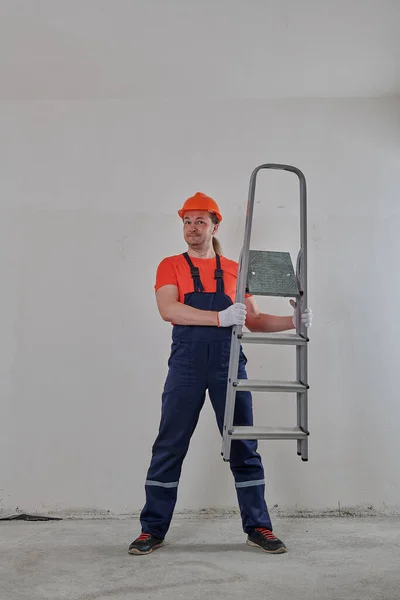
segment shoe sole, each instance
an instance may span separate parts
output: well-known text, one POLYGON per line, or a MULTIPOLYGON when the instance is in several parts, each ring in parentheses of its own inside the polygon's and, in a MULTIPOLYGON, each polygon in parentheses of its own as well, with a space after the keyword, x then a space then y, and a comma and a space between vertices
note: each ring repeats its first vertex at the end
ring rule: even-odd
POLYGON ((154 546, 149 550, 146 552, 138 550, 140 549, 134 548, 128 550, 129 554, 134 555, 147 555, 151 553, 156 549, 159 548, 164 545, 164 542, 161 542, 161 543, 154 546))
POLYGON ((282 547, 275 550, 271 550, 265 549, 259 545, 249 540, 246 540, 247 545, 258 548, 263 551, 267 553, 276 554, 285 553, 287 552, 287 548, 286 547, 282 547))

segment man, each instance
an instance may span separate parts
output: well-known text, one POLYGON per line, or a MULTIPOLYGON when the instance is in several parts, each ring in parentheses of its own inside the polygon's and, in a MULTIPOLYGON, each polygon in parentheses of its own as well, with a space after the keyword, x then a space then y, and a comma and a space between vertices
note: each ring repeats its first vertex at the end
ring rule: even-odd
MULTIPOLYGON (((238 263, 221 256, 219 243, 215 236, 222 218, 218 205, 213 199, 199 192, 185 201, 178 213, 183 220, 184 238, 189 248, 186 253, 166 258, 158 265, 155 285, 157 305, 162 318, 173 324, 171 353, 168 364, 169 368, 162 397, 162 412, 159 432, 152 451, 152 458, 145 485, 146 502, 141 514, 142 534, 129 546, 129 553, 137 555, 148 554, 162 545, 171 522, 177 497, 177 490, 183 463, 204 402, 207 388, 221 434, 223 425, 232 325, 245 325, 252 332, 277 332, 295 328, 294 315, 285 317, 268 315, 260 312, 253 297, 246 294, 245 304, 235 303, 238 263)), ((257 440, 233 440, 231 450, 230 467, 234 477, 243 529, 247 536, 247 543, 270 553, 286 552, 286 545, 273 534, 271 522, 264 496, 265 486, 263 465, 257 450, 257 440)), ((236 396, 234 425, 253 425, 251 392, 237 391, 236 396)), ((246 357, 240 350, 239 378, 246 378, 246 357)), ((312 312, 308 308, 301 317, 307 327, 311 326, 312 312)))

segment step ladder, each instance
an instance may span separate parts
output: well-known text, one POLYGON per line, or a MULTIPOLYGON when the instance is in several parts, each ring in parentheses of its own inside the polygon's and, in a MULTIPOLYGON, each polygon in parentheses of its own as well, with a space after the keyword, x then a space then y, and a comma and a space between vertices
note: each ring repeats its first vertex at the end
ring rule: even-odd
POLYGON ((252 333, 242 332, 242 326, 233 326, 232 333, 223 431, 222 454, 224 461, 229 461, 232 440, 242 439, 275 440, 297 440, 297 453, 303 461, 308 461, 308 353, 308 339, 305 326, 301 321, 301 314, 307 306, 307 204, 306 181, 302 172, 296 167, 278 164, 264 164, 255 168, 250 178, 244 241, 240 256, 236 292, 236 302, 244 302, 246 292, 256 295, 267 296, 291 297, 296 299, 296 310, 297 324, 296 333, 252 333), (250 243, 257 174, 264 169, 272 169, 288 171, 297 175, 299 180, 300 202, 300 249, 298 254, 295 273, 289 253, 283 252, 259 251, 250 250, 250 243), (247 427, 233 425, 236 393, 239 389, 254 392, 284 392, 296 394, 297 404, 297 425, 293 427, 251 426, 247 427), (296 381, 273 381, 238 379, 238 366, 241 343, 293 345, 296 349, 296 381))

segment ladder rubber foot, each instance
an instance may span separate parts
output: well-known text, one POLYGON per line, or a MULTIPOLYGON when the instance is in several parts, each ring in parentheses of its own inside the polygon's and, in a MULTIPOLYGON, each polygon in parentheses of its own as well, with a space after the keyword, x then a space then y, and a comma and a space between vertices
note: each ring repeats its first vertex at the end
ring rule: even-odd
POLYGON ((308 462, 308 458, 302 458, 303 463, 304 462, 308 462))

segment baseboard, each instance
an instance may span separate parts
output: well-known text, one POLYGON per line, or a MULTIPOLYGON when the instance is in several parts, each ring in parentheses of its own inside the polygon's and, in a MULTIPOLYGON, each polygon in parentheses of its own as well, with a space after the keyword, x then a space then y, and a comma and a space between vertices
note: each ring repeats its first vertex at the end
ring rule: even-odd
MULTIPOLYGON (((0 520, 49 520, 53 519, 74 520, 110 520, 139 519, 140 510, 113 512, 109 510, 86 508, 75 508, 67 509, 55 508, 31 509, 18 507, 17 509, 8 509, 4 508, 0 510, 0 520)), ((390 507, 384 505, 377 507, 367 503, 362 505, 350 506, 342 506, 338 503, 336 507, 316 509, 311 509, 304 507, 282 507, 274 504, 270 509, 270 513, 275 518, 295 519, 340 518, 400 517, 400 506, 390 507)), ((183 519, 224 519, 241 516, 237 507, 226 508, 180 509, 175 510, 175 517, 183 519)))

